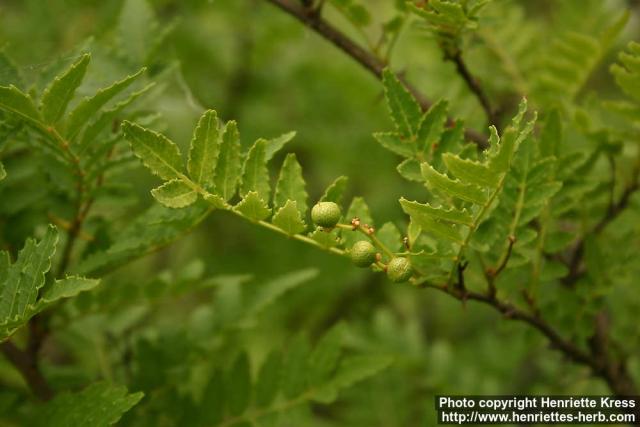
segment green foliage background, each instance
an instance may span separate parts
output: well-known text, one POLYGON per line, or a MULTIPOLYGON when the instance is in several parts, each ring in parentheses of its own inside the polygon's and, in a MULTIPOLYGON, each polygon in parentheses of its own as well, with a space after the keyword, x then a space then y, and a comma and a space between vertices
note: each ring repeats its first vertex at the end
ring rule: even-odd
MULTIPOLYGON (((340 341, 344 357, 367 357, 361 382, 342 390, 338 399, 323 398, 260 418, 255 425, 354 426, 434 425, 433 395, 442 394, 608 394, 606 384, 550 348, 546 339, 525 325, 506 321, 488 306, 461 302, 444 294, 391 283, 382 275, 355 269, 345 260, 253 225, 226 212, 214 212, 191 232, 165 248, 114 269, 108 263, 102 285, 61 306, 61 315, 52 319, 52 333, 42 346, 42 370, 56 390, 80 390, 93 383, 86 396, 103 395, 124 411, 141 399, 117 425, 215 425, 217 396, 225 395, 232 415, 244 413, 242 376, 256 377, 271 351, 285 352, 284 371, 290 371, 286 388, 307 374, 295 363, 309 360, 301 336, 317 347, 325 336, 340 341), (105 383, 124 385, 132 393, 105 383)), ((18 72, 39 91, 85 52, 92 52, 87 76, 76 94, 83 97, 146 66, 146 73, 132 85, 132 91, 156 83, 135 105, 132 120, 172 138, 186 154, 193 129, 204 110, 215 109, 222 120, 237 120, 244 151, 259 137, 274 138, 295 129, 297 135, 271 162, 278 165, 293 151, 302 167, 311 206, 336 176, 350 176, 345 199, 364 196, 378 226, 390 221, 404 229, 409 221, 397 199, 424 200, 424 184, 405 180, 396 170, 398 161, 371 134, 394 129, 384 98, 383 85, 345 54, 266 2, 249 0, 162 0, 146 1, 7 0, 0 3, 0 47, 17 65, 18 72)), ((608 69, 630 40, 638 39, 638 7, 633 1, 527 1, 495 0, 485 7, 474 37, 460 36, 467 64, 493 100, 502 100, 507 120, 516 112, 519 98, 512 93, 527 93, 530 110, 540 110, 546 125, 552 106, 562 108, 568 151, 595 150, 623 155, 618 167, 622 172, 637 148, 639 114, 626 121, 603 108, 603 101, 624 99, 608 69), (618 37, 572 56, 561 45, 568 31, 595 36, 611 26, 627 7, 631 16, 618 37), (547 76, 558 56, 575 60, 584 74, 547 76)), ((463 119, 466 127, 484 131, 488 125, 482 107, 441 51, 443 41, 415 20, 406 23, 390 59, 394 70, 400 70, 431 99, 447 99, 451 117, 463 119)), ((126 192, 118 187, 93 209, 103 216, 88 224, 87 232, 96 238, 74 257, 71 272, 91 276, 98 268, 78 260, 129 236, 131 220, 157 203, 148 191, 160 182, 133 161, 114 169, 114 180, 130 185, 126 192)), ((628 369, 639 379, 638 332, 633 309, 639 305, 633 252, 637 247, 638 201, 632 198, 631 211, 617 222, 612 236, 627 244, 594 248, 615 261, 617 270, 602 267, 602 282, 617 284, 610 305, 621 307, 619 337, 632 351, 628 369)), ((55 198, 29 177, 12 191, 0 192, 0 245, 15 252, 29 236, 43 237, 46 223, 71 216, 66 195, 55 198), (20 210, 21 204, 46 208, 20 210)), ((61 408, 42 409, 29 395, 27 387, 7 359, 0 360, 0 425, 10 426, 50 419, 61 408)), ((32 177, 45 174, 66 179, 43 159, 10 157, 0 144, 0 159, 7 169, 7 184, 16 171, 32 177)), ((403 2, 363 1, 373 23, 362 30, 373 39, 379 25, 394 17, 403 2)), ((339 9, 359 2, 337 1, 326 7, 326 18, 358 40, 359 28, 339 9)), ((600 213, 607 194, 600 189, 610 177, 605 160, 593 168, 594 187, 582 197, 595 199, 594 210, 600 213)), ((80 418, 61 420, 59 425, 85 425, 80 418)), ((553 296, 571 306, 573 295, 553 296)), ((16 332, 17 341, 26 340, 25 330, 16 332)), ((590 253, 589 263, 598 263, 598 254, 590 253)), ((329 371, 337 363, 328 355, 329 371)), ((77 406, 61 399, 54 404, 77 406)), ((0 85, 10 78, 0 75, 0 85)))

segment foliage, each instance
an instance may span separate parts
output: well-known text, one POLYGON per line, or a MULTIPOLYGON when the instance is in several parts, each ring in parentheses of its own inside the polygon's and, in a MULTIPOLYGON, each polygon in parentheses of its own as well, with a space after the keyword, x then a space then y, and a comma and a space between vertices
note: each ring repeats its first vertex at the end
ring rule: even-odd
POLYGON ((0 425, 246 426, 256 425, 414 425, 416 419, 434 420, 431 397, 440 394, 637 394, 639 334, 634 316, 640 306, 636 291, 638 235, 640 44, 628 41, 637 31, 634 10, 622 13, 619 1, 553 7, 524 1, 442 0, 379 3, 353 0, 230 2, 124 0, 120 2, 28 2, 8 2, 0 32, 11 44, 0 49, 0 350, 0 425), (300 23, 283 21, 283 10, 321 37, 300 37, 300 23), (350 56, 378 79, 369 79, 343 56, 350 56), (536 373, 535 378, 517 374, 524 366, 536 373))

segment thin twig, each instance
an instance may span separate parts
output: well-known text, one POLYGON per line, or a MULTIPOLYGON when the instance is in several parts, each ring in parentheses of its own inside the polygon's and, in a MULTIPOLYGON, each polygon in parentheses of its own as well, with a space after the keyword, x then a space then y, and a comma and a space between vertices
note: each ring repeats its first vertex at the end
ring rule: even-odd
POLYGON ((21 350, 10 341, 6 341, 0 344, 0 349, 7 359, 12 363, 22 376, 27 383, 29 387, 38 398, 45 401, 49 400, 53 397, 53 393, 46 380, 38 368, 37 360, 31 352, 21 350))
MULTIPOLYGON (((359 63, 370 72, 378 79, 382 79, 383 71, 388 64, 356 43, 346 35, 316 13, 305 8, 289 0, 266 0, 295 18, 340 49, 349 56, 359 63)), ((424 111, 428 110, 433 103, 428 99, 415 87, 408 82, 402 75, 396 74, 396 76, 416 99, 424 111)), ((488 147, 487 138, 479 132, 470 129, 466 129, 465 134, 466 138, 478 145, 479 148, 484 149, 488 147)), ((453 119, 448 119, 449 124, 453 124, 453 119)))
MULTIPOLYGON (((624 190, 618 202, 610 203, 606 213, 600 221, 593 227, 592 231, 588 234, 593 235, 597 235, 603 232, 605 228, 619 216, 628 206, 631 198, 634 193, 640 189, 640 161, 633 169, 631 181, 624 190)), ((584 254, 585 240, 583 236, 575 245, 568 262, 569 272, 562 281, 566 285, 571 286, 583 276, 584 272, 582 266, 582 262, 584 254)))
POLYGON ((449 58, 455 65, 458 73, 463 79, 470 90, 478 100, 485 112, 488 121, 490 125, 498 125, 495 112, 490 103, 488 97, 479 82, 475 79, 466 65, 461 53, 459 50, 457 53, 449 58))

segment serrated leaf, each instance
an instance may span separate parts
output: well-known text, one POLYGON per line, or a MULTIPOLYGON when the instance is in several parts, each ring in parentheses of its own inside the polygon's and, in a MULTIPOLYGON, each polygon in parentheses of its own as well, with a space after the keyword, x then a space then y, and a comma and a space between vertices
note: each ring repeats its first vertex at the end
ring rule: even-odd
POLYGON ((79 143, 81 151, 87 148, 90 144, 95 142, 99 135, 104 129, 113 124, 114 120, 116 120, 125 108, 126 108, 139 98, 151 90, 155 85, 154 83, 150 83, 143 88, 130 94, 126 99, 117 103, 111 108, 104 110, 99 114, 98 118, 86 127, 79 143))
POLYGON ((261 199, 257 192, 251 191, 243 198, 241 202, 236 205, 234 209, 239 212, 244 216, 252 220, 257 221, 263 220, 267 218, 271 215, 271 211, 265 201, 261 199))
POLYGON ((243 196, 252 191, 256 191, 263 200, 270 200, 271 186, 270 188, 268 170, 266 164, 266 147, 267 141, 264 139, 258 139, 250 149, 244 164, 240 194, 243 196))
POLYGON ((289 234, 297 234, 303 232, 306 227, 304 222, 297 207, 297 202, 288 200, 283 207, 276 212, 272 220, 272 223, 289 234))
POLYGON ((138 72, 97 91, 93 96, 83 98, 73 110, 69 114, 66 126, 66 134, 69 139, 74 139, 75 137, 94 115, 98 113, 103 106, 121 92, 130 86, 137 78, 143 74, 145 67, 138 72))
POLYGON ((237 126, 235 121, 229 121, 226 125, 222 136, 217 165, 214 177, 215 191, 222 196, 223 200, 229 201, 235 194, 241 171, 240 139, 237 126))
POLYGON ((208 110, 200 118, 194 132, 191 142, 187 167, 190 178, 196 183, 205 189, 209 189, 213 184, 213 179, 219 151, 219 137, 217 113, 213 110, 208 110))
POLYGON ((421 172, 421 163, 416 159, 406 159, 397 166, 397 170, 402 177, 410 181, 419 182, 424 182, 424 178, 421 172))
POLYGON ((297 133, 294 131, 292 131, 271 139, 267 140, 265 151, 265 157, 267 162, 272 159, 275 154, 279 151, 289 142, 294 139, 297 133))
MULTIPOLYGON (((26 315, 28 308, 35 303, 39 290, 45 285, 45 275, 51 267, 51 261, 56 249, 58 238, 57 229, 53 226, 49 226, 44 236, 38 243, 33 239, 29 238, 18 255, 16 262, 7 268, 4 279, 0 286, 0 324, 10 321, 19 320, 26 315)), ((5 338, 0 335, 0 339, 5 338)))
POLYGON ((61 75, 57 76, 44 92, 41 102, 41 109, 43 117, 46 123, 51 124, 55 124, 61 119, 65 112, 69 103, 74 96, 77 89, 81 84, 84 77, 91 58, 89 54, 84 54, 82 58, 75 63, 61 75))
POLYGON ((498 174, 491 170, 484 164, 470 160, 461 158, 451 153, 447 153, 443 155, 443 160, 449 172, 450 172, 461 181, 481 186, 481 187, 498 188, 500 177, 498 174))
POLYGON ((267 357, 261 367, 256 381, 254 397, 256 406, 260 408, 268 406, 273 402, 277 395, 280 387, 280 381, 282 374, 282 356, 280 352, 273 350, 267 357))
POLYGON ((182 208, 192 204, 198 199, 198 193, 193 188, 189 186, 181 179, 173 179, 152 190, 151 193, 156 200, 165 206, 172 208, 182 208))
POLYGON ((385 89, 385 95, 390 112, 399 134, 406 138, 414 137, 418 131, 422 117, 422 112, 420 106, 417 102, 397 78, 388 68, 383 71, 383 82, 385 89))
POLYGON ((143 396, 143 392, 129 393, 125 387, 106 383, 96 383, 77 393, 63 393, 56 396, 53 400, 39 406, 36 412, 36 420, 35 425, 39 427, 67 427, 71 426, 84 427, 105 427, 115 424, 121 417, 141 400, 143 396))
POLYGON ((9 87, 0 86, 0 109, 1 109, 22 119, 32 124, 38 125, 41 123, 42 119, 39 112, 35 106, 31 98, 16 87, 12 85, 8 86, 9 87))
POLYGON ((281 169, 275 192, 275 206, 280 207, 284 206, 288 200, 295 201, 298 209, 303 217, 307 209, 307 196, 304 179, 302 175, 302 169, 297 160, 295 154, 291 153, 286 157, 281 169))
POLYGON ((473 224, 473 216, 466 210, 462 210, 452 207, 448 209, 441 207, 434 207, 428 204, 423 204, 413 201, 409 201, 401 197, 400 203, 405 213, 406 213, 413 218, 420 219, 420 217, 428 217, 434 219, 470 226, 473 224))
POLYGON ((431 106, 421 119, 417 139, 418 149, 423 152, 428 153, 432 151, 437 143, 441 140, 441 136, 444 132, 447 119, 448 103, 444 100, 440 100, 431 106))
POLYGON ((78 295, 79 293, 91 290, 100 284, 100 280, 75 276, 71 276, 60 280, 56 280, 44 293, 37 303, 47 305, 61 299, 74 297, 78 295))
POLYGON ((393 132, 379 132, 373 134, 373 137, 385 148, 394 153, 407 158, 413 158, 416 154, 416 146, 415 141, 404 138, 401 134, 393 132))
POLYGON ((445 175, 438 172, 426 163, 422 163, 421 168, 422 174, 426 182, 427 187, 432 191, 436 190, 445 194, 462 200, 481 205, 487 202, 487 196, 481 188, 473 184, 464 183, 458 180, 454 180, 445 175))
POLYGON ((326 201, 333 202, 339 205, 341 205, 344 194, 345 193, 348 181, 348 177, 344 176, 341 176, 337 178, 327 187, 319 201, 322 202, 326 201))
POLYGON ((251 399, 251 387, 252 389, 249 361, 247 354, 244 351, 235 361, 227 375, 225 383, 225 393, 227 398, 228 409, 232 416, 237 416, 243 413, 247 407, 251 399))
POLYGON ((183 168, 181 155, 178 146, 162 134, 149 130, 128 121, 124 121, 122 126, 125 136, 129 142, 134 153, 150 171, 165 180, 170 180, 181 177, 183 168))
POLYGON ((7 84, 14 85, 17 87, 23 87, 24 83, 20 72, 18 68, 12 60, 7 55, 4 51, 0 50, 0 82, 3 82, 3 84, 7 84))

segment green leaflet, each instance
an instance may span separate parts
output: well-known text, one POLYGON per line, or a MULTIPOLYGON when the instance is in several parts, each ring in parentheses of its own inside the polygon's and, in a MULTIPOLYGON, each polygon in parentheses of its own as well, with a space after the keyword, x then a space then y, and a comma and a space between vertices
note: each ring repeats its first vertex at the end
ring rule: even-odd
POLYGON ((304 393, 308 386, 308 380, 307 375, 309 371, 309 357, 311 350, 309 343, 305 336, 301 335, 293 340, 289 345, 285 361, 286 368, 282 379, 282 392, 286 398, 291 399, 304 393))
POLYGON ((219 138, 217 113, 213 110, 208 110, 201 116, 195 129, 191 142, 187 167, 190 178, 197 184, 206 189, 211 188, 213 184, 213 178, 219 151, 219 138))
POLYGON ((269 139, 266 146, 265 153, 265 157, 267 162, 272 159, 275 154, 279 151, 289 142, 294 139, 297 133, 295 131, 291 131, 275 138, 269 139))
POLYGON ((231 368, 228 372, 225 380, 228 409, 229 413, 233 416, 237 416, 243 413, 246 409, 250 401, 251 383, 251 376, 249 362, 246 352, 239 355, 231 368))
POLYGON ((169 208, 155 204, 141 214, 113 237, 113 244, 107 249, 91 254, 75 267, 74 273, 89 276, 99 276, 118 267, 155 251, 173 242, 197 226, 212 212, 212 208, 202 201, 179 210, 169 208))
POLYGON ((128 140, 134 153, 150 171, 165 180, 169 180, 181 177, 183 168, 181 156, 178 146, 163 135, 159 133, 151 131, 131 122, 125 121, 122 126, 125 136, 128 140))
POLYGON ((302 232, 305 230, 306 226, 300 214, 300 212, 297 206, 297 202, 290 200, 288 200, 283 207, 278 210, 273 216, 272 223, 289 234, 297 234, 302 232))
POLYGON ((162 204, 170 208, 182 208, 191 205, 197 200, 198 194, 195 190, 180 179, 173 179, 152 190, 151 193, 156 200, 162 204))
POLYGON ((261 408, 265 407, 271 404, 275 398, 280 387, 280 379, 283 374, 283 366, 281 354, 277 351, 272 351, 267 357, 265 361, 262 365, 258 374, 255 387, 254 394, 255 403, 256 407, 261 408))
POLYGON ((400 82, 395 75, 389 69, 385 69, 383 73, 383 82, 385 89, 385 94, 390 112, 399 134, 405 138, 411 138, 417 135, 422 117, 422 111, 419 105, 414 98, 400 82))
POLYGON ((454 207, 447 209, 434 207, 428 204, 423 204, 413 201, 409 201, 401 197, 400 203, 404 211, 414 220, 418 220, 422 217, 428 217, 456 224, 471 226, 473 223, 473 216, 466 210, 460 210, 454 207))
POLYGON ((319 402, 326 403, 331 403, 336 399, 339 391, 346 388, 350 387, 360 381, 372 376, 388 367, 393 361, 392 357, 377 355, 371 356, 357 355, 343 358, 337 369, 337 371, 332 379, 325 385, 317 389, 316 393, 314 393, 313 399, 319 402))
POLYGON ((43 238, 38 242, 30 238, 26 242, 15 263, 7 268, 4 279, 0 286, 0 323, 20 319, 25 316, 29 307, 35 303, 39 290, 45 285, 45 275, 51 267, 51 260, 55 252, 58 239, 58 233, 55 227, 49 226, 43 238))
POLYGON ((487 165, 467 159, 463 159, 450 153, 445 153, 443 156, 443 160, 449 172, 450 172, 459 179, 463 181, 476 183, 478 185, 484 187, 495 188, 498 186, 500 177, 498 173, 490 169, 487 165))
POLYGON ((270 200, 270 196, 271 188, 269 182, 269 176, 266 164, 266 148, 267 140, 263 139, 258 139, 250 149, 244 164, 240 194, 244 196, 251 191, 256 191, 263 200, 270 200))
POLYGON ((82 292, 88 291, 93 289, 100 284, 100 279, 91 279, 75 276, 71 276, 60 280, 56 280, 44 293, 38 302, 39 308, 46 306, 58 300, 65 298, 71 298, 76 296, 82 292))
POLYGON ((69 114, 66 125, 66 135, 72 141, 76 136, 93 116, 99 112, 111 99, 127 88, 140 76, 147 70, 143 68, 138 72, 97 91, 93 96, 83 98, 73 110, 69 114))
POLYGON ((288 200, 294 201, 302 216, 304 216, 307 210, 307 194, 305 188, 305 182, 302 173, 302 169, 296 158, 295 154, 291 153, 286 157, 281 169, 275 192, 274 202, 274 206, 281 207, 285 205, 288 200))
POLYGON ((410 181, 420 182, 424 182, 421 170, 421 165, 419 161, 415 159, 406 159, 397 166, 397 170, 400 175, 404 178, 410 181))
POLYGON ((23 79, 20 72, 18 68, 14 63, 11 58, 9 58, 3 50, 0 50, 0 80, 3 84, 14 85, 18 87, 24 87, 23 79))
POLYGON ((333 402, 340 391, 347 388, 380 372, 391 364, 392 359, 387 356, 344 355, 342 343, 343 327, 339 325, 334 327, 317 342, 313 349, 304 335, 299 335, 287 344, 284 356, 279 350, 270 352, 259 368, 256 381, 252 383, 250 361, 244 352, 239 355, 224 376, 218 371, 214 373, 205 390, 202 402, 197 409, 197 413, 206 413, 207 425, 230 425, 233 419, 233 425, 242 425, 249 421, 262 424, 274 416, 283 414, 297 406, 306 405, 314 401, 325 404, 333 402), (227 409, 227 413, 224 417, 223 404, 227 409))
POLYGON ((90 61, 90 55, 85 54, 65 72, 55 78, 45 91, 41 100, 41 109, 43 117, 46 123, 51 124, 57 123, 63 116, 69 103, 74 96, 76 90, 81 84, 90 61))
POLYGON ((238 129, 235 121, 229 121, 226 125, 222 136, 217 165, 214 178, 215 190, 226 202, 234 196, 241 170, 241 162, 240 143, 238 129))
POLYGON ((422 174, 426 182, 427 187, 433 191, 438 191, 444 194, 448 194, 461 200, 477 204, 484 204, 488 198, 484 191, 476 185, 462 182, 458 180, 454 180, 445 175, 438 172, 426 163, 422 163, 421 168, 422 174))
POLYGON ((330 379, 338 363, 341 352, 343 333, 344 333, 342 325, 339 324, 335 326, 320 339, 309 357, 309 385, 312 386, 320 385, 330 379))
POLYGON ((559 37, 552 41, 550 51, 543 58, 539 67, 540 71, 535 74, 535 88, 544 99, 550 102, 564 101, 571 102, 584 86, 624 27, 629 17, 628 11, 624 11, 615 22, 601 34, 587 34, 570 31, 565 32, 559 37))
POLYGON ((261 199, 257 192, 251 191, 245 195, 241 202, 236 205, 233 209, 239 212, 244 216, 254 221, 259 221, 268 218, 271 214, 271 210, 263 199, 261 199))
POLYGON ((341 204, 346 188, 348 180, 348 177, 344 176, 340 176, 333 181, 326 189, 321 197, 319 201, 321 202, 328 201, 333 202, 339 205, 341 204))
POLYGON ((373 137, 385 148, 394 153, 404 157, 411 158, 415 156, 417 151, 415 141, 408 140, 398 133, 392 132, 378 132, 373 134, 373 137))
POLYGON ((0 109, 17 116, 22 119, 33 125, 39 126, 42 119, 39 112, 30 97, 22 92, 15 86, 12 85, 7 87, 0 86, 0 109))
POLYGON ((7 176, 6 171, 2 163, 0 163, 0 181, 4 179, 7 176))
POLYGON ((628 52, 622 52, 618 55, 619 63, 614 64, 609 68, 615 79, 617 85, 630 97, 636 102, 640 102, 640 66, 638 65, 640 61, 640 43, 631 41, 627 46, 628 52))
POLYGON ((95 383, 77 393, 63 393, 58 395, 51 401, 40 405, 35 415, 34 426, 39 427, 67 427, 72 426, 85 427, 105 427, 115 424, 121 417, 125 413, 138 403, 143 397, 143 392, 129 393, 125 387, 106 383, 95 383))
POLYGON ((30 318, 50 305, 61 299, 73 297, 84 291, 91 290, 99 284, 99 280, 73 276, 54 281, 42 294, 38 300, 39 291, 45 286, 45 276, 51 266, 51 261, 55 253, 58 239, 58 234, 55 227, 49 226, 45 235, 37 244, 34 239, 28 239, 19 254, 16 262, 11 266, 7 252, 0 251, 0 341, 8 337, 17 329, 26 323, 30 318))
POLYGON ((431 106, 422 118, 419 129, 417 138, 418 148, 421 152, 427 153, 431 152, 440 141, 442 133, 444 132, 447 119, 448 104, 446 100, 440 100, 431 106))
POLYGON ((129 97, 117 103, 111 108, 102 111, 98 116, 96 120, 87 126, 81 138, 79 138, 80 151, 82 151, 90 146, 97 139, 101 132, 111 124, 120 115, 122 111, 130 105, 136 100, 152 89, 155 85, 154 83, 150 83, 141 89, 130 94, 129 97))

